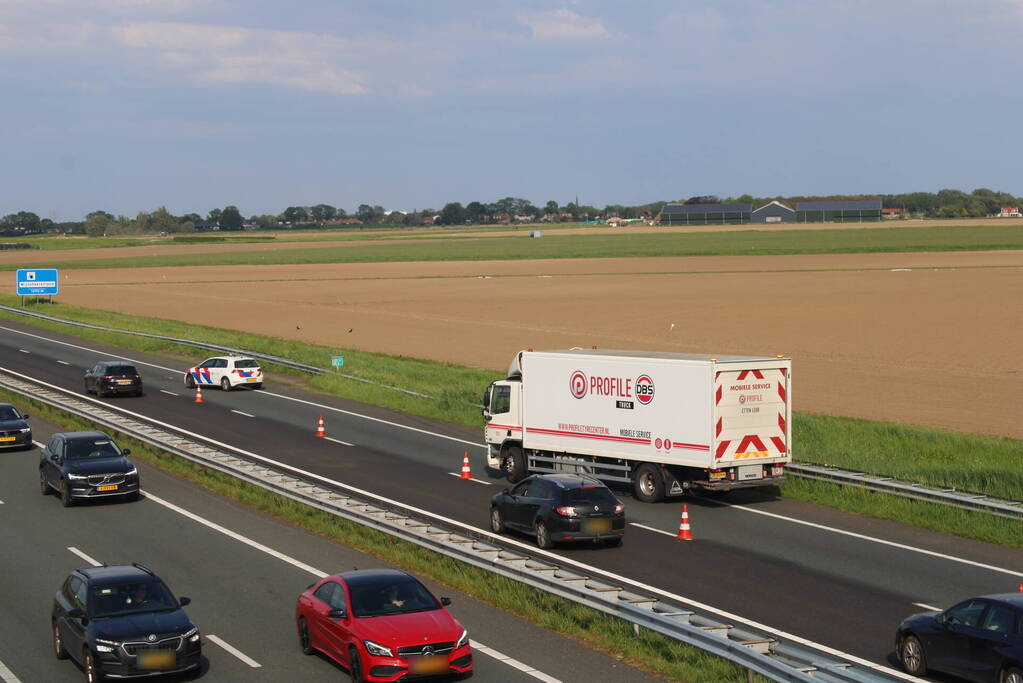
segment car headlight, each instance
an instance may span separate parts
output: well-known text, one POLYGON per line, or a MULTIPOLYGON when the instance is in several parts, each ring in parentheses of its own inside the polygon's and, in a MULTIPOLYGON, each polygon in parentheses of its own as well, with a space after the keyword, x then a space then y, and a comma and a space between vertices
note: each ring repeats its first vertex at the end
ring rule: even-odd
POLYGON ((198 628, 193 626, 194 627, 182 635, 182 639, 187 639, 193 643, 200 641, 200 637, 198 632, 198 628))
POLYGON ((125 476, 134 476, 138 474, 138 472, 137 467, 133 466, 131 470, 130 470, 125 473, 125 476))
POLYGON ((31 428, 27 427, 25 428, 21 428, 20 431, 22 433, 29 433, 31 432, 31 428))
POLYGON ((380 645, 368 640, 364 640, 364 645, 367 651, 370 654, 374 656, 393 657, 392 651, 388 648, 380 645))
POLYGON ((469 638, 467 630, 463 630, 463 632, 456 644, 455 649, 460 648, 469 644, 469 638))
POLYGON ((97 638, 96 641, 96 651, 104 653, 112 653, 120 644, 119 642, 97 638))
POLYGON ((67 473, 67 478, 70 480, 84 480, 88 479, 88 475, 80 475, 71 473, 67 473))

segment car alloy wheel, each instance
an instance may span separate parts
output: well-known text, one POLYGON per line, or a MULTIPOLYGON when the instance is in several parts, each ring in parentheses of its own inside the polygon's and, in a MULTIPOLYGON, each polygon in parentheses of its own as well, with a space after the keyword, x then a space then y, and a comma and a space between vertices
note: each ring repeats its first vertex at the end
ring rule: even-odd
POLYGON ((41 471, 40 472, 39 478, 40 484, 40 490, 41 494, 45 496, 49 494, 51 490, 49 485, 45 478, 45 474, 41 471))
POLYGON ((74 501, 71 493, 70 486, 66 483, 64 483, 61 488, 61 493, 62 503, 64 507, 70 507, 74 505, 74 501))
POLYGON ((357 650, 354 646, 349 649, 349 667, 352 683, 363 683, 364 679, 362 675, 362 668, 361 659, 357 650))
POLYGON ((68 658, 68 654, 63 645, 59 630, 58 624, 55 621, 52 626, 52 633, 54 653, 57 659, 63 660, 68 658))
POLYGON ((1023 683, 1023 670, 1013 667, 1003 673, 1001 680, 1002 683, 1023 683))
POLYGON ((223 377, 220 383, 223 391, 230 391, 232 388, 230 381, 227 377, 223 377))
POLYGON ((88 683, 95 683, 101 679, 96 669, 94 659, 91 653, 87 648, 83 656, 83 669, 88 683))
POLYGON ((909 635, 902 642, 899 652, 899 659, 904 669, 911 675, 922 675, 926 670, 924 654, 921 643, 916 636, 909 635))
POLYGON ((495 505, 491 510, 490 518, 492 531, 496 533, 503 533, 505 529, 505 525, 500 511, 495 505))
POLYGON ((308 626, 305 618, 301 618, 299 622, 299 631, 301 651, 306 655, 310 655, 314 653, 314 649, 311 645, 308 629, 308 626))
POLYGON ((539 548, 548 549, 553 546, 549 532, 544 522, 538 521, 536 524, 536 541, 539 548))
POLYGON ((187 388, 192 389, 196 388, 196 382, 194 377, 190 374, 185 376, 185 384, 187 388))

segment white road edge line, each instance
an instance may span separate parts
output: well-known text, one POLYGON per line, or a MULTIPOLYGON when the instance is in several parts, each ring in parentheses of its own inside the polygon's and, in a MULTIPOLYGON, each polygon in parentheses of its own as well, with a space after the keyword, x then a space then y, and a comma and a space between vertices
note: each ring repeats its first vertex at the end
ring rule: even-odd
MULTIPOLYGON (((486 485, 491 485, 494 483, 471 477, 468 480, 481 484, 486 485)), ((448 472, 449 475, 460 478, 462 474, 455 472, 448 472)))
POLYGON ((261 664, 252 659, 233 646, 227 643, 217 636, 212 634, 208 634, 204 637, 219 646, 252 668, 260 668, 261 664))
POLYGON ((484 645, 477 641, 470 639, 470 645, 475 651, 493 658, 522 672, 530 675, 546 683, 561 683, 560 680, 543 673, 534 668, 484 645))
POLYGON ((21 683, 20 679, 16 677, 12 671, 0 660, 0 680, 4 681, 4 683, 21 683))
POLYGON ((102 566, 102 564, 80 550, 74 547, 67 547, 67 550, 74 554, 87 563, 94 567, 102 566))
POLYGON ((924 603, 914 602, 912 605, 917 606, 930 611, 935 611, 937 612, 942 610, 940 608, 925 604, 924 603))
POLYGON ((243 412, 238 410, 232 409, 231 412, 234 413, 251 418, 254 418, 255 416, 251 414, 243 412))
POLYGON ((328 436, 323 438, 327 439, 326 440, 343 445, 348 446, 354 446, 354 444, 350 443, 331 437, 328 436))
MULTIPOLYGON (((533 544, 498 535, 486 530, 337 481, 210 438, 87 396, 82 396, 57 386, 5 368, 0 366, 0 370, 75 397, 80 400, 86 400, 123 413, 230 450, 253 459, 272 464, 278 467, 388 504, 400 506, 413 513, 443 522, 451 526, 487 536, 549 558, 564 565, 569 565, 651 593, 674 600, 727 619, 737 621, 756 629, 768 631, 776 636, 858 664, 909 681, 918 680, 913 677, 887 666, 881 665, 825 645, 781 630, 693 599, 655 587, 633 579, 586 564, 552 552, 539 549, 533 544)), ((192 516, 188 512, 181 510, 182 514, 192 516)))
MULTIPOLYGON (((313 406, 322 410, 335 412, 352 416, 444 439, 467 445, 484 448, 483 444, 468 441, 458 438, 373 417, 363 414, 275 393, 262 389, 261 393, 291 401, 313 406)), ((0 326, 0 330, 3 330, 43 340, 48 342, 82 350, 97 354, 107 358, 117 358, 129 361, 138 365, 155 368, 166 371, 178 373, 183 376, 184 372, 180 370, 133 359, 126 356, 120 356, 108 353, 103 353, 91 348, 57 340, 8 327, 0 326)))
POLYGON ((168 394, 169 395, 174 396, 178 396, 179 394, 164 389, 160 389, 160 393, 168 394))
POLYGON ((55 361, 60 364, 70 366, 71 364, 71 363, 66 361, 60 360, 55 361))

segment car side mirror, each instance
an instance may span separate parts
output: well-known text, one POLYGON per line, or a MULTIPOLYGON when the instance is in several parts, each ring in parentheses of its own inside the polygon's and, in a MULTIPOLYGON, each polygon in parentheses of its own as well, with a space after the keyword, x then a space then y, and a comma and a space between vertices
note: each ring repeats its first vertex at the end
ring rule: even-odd
POLYGON ((181 596, 179 599, 179 606, 183 607, 188 605, 191 603, 191 599, 189 597, 185 596, 181 596))
POLYGON ((510 495, 510 489, 506 488, 505 487, 502 491, 502 493, 506 495, 510 495))
POLYGON ((128 448, 124 449, 121 452, 123 456, 126 456, 131 454, 131 449, 126 449, 128 448))
POLYGON ((451 598, 449 597, 441 597, 440 600, 441 604, 445 606, 449 606, 451 603, 451 598))
POLYGON ((492 416, 486 413, 485 409, 482 413, 484 418, 485 422, 489 422, 492 420, 492 416))
POLYGON ((32 416, 29 414, 22 414, 22 418, 26 420, 30 418, 32 416))
POLYGON ((343 619, 347 617, 347 611, 343 608, 337 608, 331 609, 328 613, 328 617, 332 619, 343 619))

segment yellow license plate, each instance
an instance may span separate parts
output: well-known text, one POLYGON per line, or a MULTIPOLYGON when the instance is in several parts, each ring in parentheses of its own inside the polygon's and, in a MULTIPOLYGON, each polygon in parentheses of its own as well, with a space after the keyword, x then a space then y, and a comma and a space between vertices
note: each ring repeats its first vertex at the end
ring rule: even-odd
POLYGON ((9 436, 7 437, 0 437, 0 442, 6 442, 15 441, 17 437, 9 436))
POLYGON ((582 530, 587 533, 604 533, 611 530, 611 521, 608 519, 595 519, 593 520, 584 520, 582 524, 582 530))
POLYGON ((137 668, 142 669, 169 669, 174 667, 176 663, 176 657, 174 651, 167 651, 155 650, 157 651, 140 652, 137 658, 137 668))
POLYGON ((257 381, 257 378, 253 378, 255 377, 251 378, 246 378, 245 382, 253 382, 257 381))
POLYGON ((128 385, 132 384, 132 380, 119 380, 118 383, 120 385, 128 385))
POLYGON ((118 489, 118 485, 104 485, 97 487, 97 490, 102 492, 105 491, 114 491, 118 489))
POLYGON ((427 657, 417 658, 410 661, 410 673, 423 675, 432 674, 445 673, 449 671, 449 666, 447 658, 442 656, 427 657))

